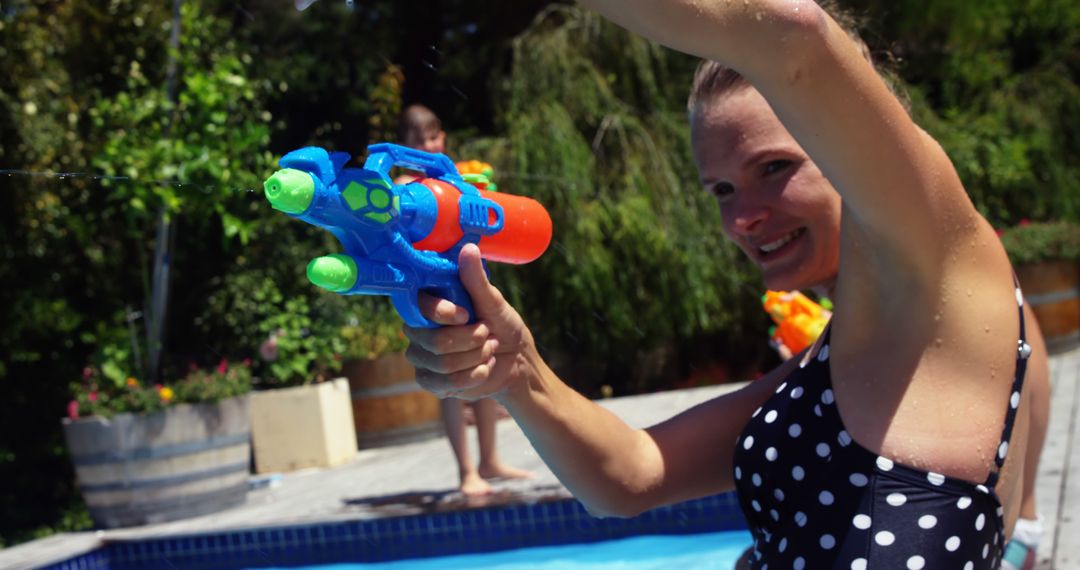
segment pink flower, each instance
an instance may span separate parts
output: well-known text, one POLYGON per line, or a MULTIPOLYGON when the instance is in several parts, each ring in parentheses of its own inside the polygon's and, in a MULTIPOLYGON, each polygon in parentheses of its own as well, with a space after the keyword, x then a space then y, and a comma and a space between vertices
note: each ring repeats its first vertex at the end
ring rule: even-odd
POLYGON ((228 367, 227 360, 223 358, 219 363, 216 369, 217 373, 223 374, 227 371, 228 367))
POLYGON ((98 401, 98 395, 96 391, 93 391, 89 392, 88 397, 89 401, 94 402, 98 401))
POLYGON ((243 361, 243 365, 246 367, 250 367, 252 365, 252 361, 251 358, 245 358, 243 361))
POLYGON ((74 420, 79 418, 79 405, 77 400, 71 400, 67 406, 67 412, 70 419, 74 420))
POLYGON ((1030 224, 1030 220, 1026 218, 1023 218, 1018 222, 1018 226, 1022 227, 1030 224))
POLYGON ((260 345, 259 352, 261 358, 266 361, 273 361, 277 359, 278 355, 278 351, 277 336, 272 336, 260 345))
POLYGON ((84 368, 82 372, 84 379, 89 379, 93 374, 93 370, 89 367, 84 367, 84 368))

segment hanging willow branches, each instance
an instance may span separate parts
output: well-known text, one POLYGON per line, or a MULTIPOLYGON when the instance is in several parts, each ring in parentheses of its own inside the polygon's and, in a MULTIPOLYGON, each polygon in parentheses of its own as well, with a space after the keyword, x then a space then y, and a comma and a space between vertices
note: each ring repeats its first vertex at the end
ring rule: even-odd
MULTIPOLYGON (((556 233, 551 251, 533 265, 495 273, 499 283, 553 354, 565 356, 574 367, 584 366, 594 377, 579 380, 594 384, 634 371, 651 348, 675 346, 694 337, 724 331, 733 336, 756 330, 757 315, 747 315, 743 308, 752 304, 732 300, 757 297, 750 284, 755 282, 737 251, 726 243, 720 231, 718 209, 697 183, 688 145, 689 136, 684 107, 693 61, 636 37, 577 7, 555 6, 543 11, 513 45, 513 67, 505 82, 498 117, 504 137, 473 142, 465 155, 482 153, 499 164, 500 183, 510 191, 535 197, 552 212, 556 233)), ((658 378, 641 378, 642 383, 658 382, 658 378)), ((627 391, 648 387, 623 385, 627 391)))

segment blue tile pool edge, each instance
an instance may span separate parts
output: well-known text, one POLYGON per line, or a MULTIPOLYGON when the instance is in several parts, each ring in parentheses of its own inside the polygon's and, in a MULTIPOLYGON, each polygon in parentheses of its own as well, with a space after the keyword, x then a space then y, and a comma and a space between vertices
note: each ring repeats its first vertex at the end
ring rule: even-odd
POLYGON ((124 570, 159 566, 178 569, 213 570, 383 561, 497 551, 525 547, 595 542, 651 534, 692 534, 747 528, 733 492, 655 509, 630 519, 594 518, 575 499, 569 499, 416 515, 234 530, 137 540, 109 540, 97 549, 41 568, 48 570, 124 570))

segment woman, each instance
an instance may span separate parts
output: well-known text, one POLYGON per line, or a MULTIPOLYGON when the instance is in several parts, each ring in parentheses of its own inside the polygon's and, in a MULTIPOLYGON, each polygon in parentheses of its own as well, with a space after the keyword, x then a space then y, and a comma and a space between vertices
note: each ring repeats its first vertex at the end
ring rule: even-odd
POLYGON ((671 47, 727 66, 707 64, 699 71, 691 101, 692 142, 701 182, 720 201, 724 231, 759 267, 769 289, 817 288, 835 302, 832 323, 816 344, 742 390, 710 401, 646 430, 634 429, 563 384, 539 357, 529 329, 486 278, 474 246, 461 251, 461 277, 474 302, 476 322, 447 300, 425 299, 425 313, 448 326, 437 330, 407 330, 420 383, 441 397, 495 397, 509 410, 557 476, 596 515, 630 516, 657 506, 736 488, 756 541, 746 564, 755 568, 997 568, 1021 505, 1033 389, 1024 389, 1025 368, 1032 382, 1046 382, 1045 352, 1031 313, 1022 305, 1007 257, 993 230, 971 204, 945 152, 910 117, 876 72, 857 43, 821 8, 810 1, 712 2, 586 1, 617 23, 671 47))

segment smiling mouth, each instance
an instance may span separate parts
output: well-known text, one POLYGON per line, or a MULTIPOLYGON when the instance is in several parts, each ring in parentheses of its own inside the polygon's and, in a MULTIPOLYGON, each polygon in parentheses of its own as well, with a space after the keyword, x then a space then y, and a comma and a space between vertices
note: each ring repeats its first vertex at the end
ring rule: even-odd
POLYGON ((805 228, 799 228, 774 241, 761 245, 757 247, 759 254, 764 257, 768 256, 773 253, 782 248, 793 240, 805 233, 805 228))

